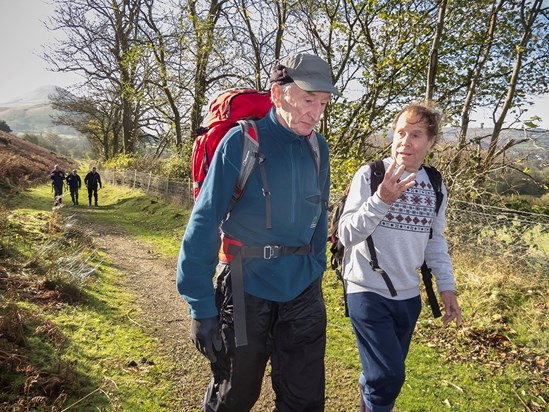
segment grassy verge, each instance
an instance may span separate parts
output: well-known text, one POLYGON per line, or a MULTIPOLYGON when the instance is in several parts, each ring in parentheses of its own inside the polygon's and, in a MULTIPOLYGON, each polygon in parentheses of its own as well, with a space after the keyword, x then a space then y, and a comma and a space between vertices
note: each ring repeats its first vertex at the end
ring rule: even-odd
MULTIPOLYGON (((124 293, 119 282, 120 276, 84 232, 66 223, 71 206, 64 207, 65 223, 61 225, 60 213, 51 209, 52 203, 48 185, 23 193, 9 203, 9 212, 3 208, 6 220, 0 239, 2 246, 0 278, 0 360, 1 380, 0 410, 6 410, 16 404, 29 410, 68 410, 89 411, 104 410, 149 411, 173 410, 178 401, 173 399, 171 387, 176 383, 166 380, 165 372, 171 368, 164 359, 158 357, 153 337, 146 335, 134 319, 139 319, 140 311, 131 295, 124 293)), ((120 191, 119 196, 126 202, 132 202, 137 195, 120 191)), ((100 211, 107 215, 115 213, 112 203, 100 211)), ((133 225, 146 231, 145 224, 133 225)), ((130 225, 131 219, 120 222, 130 225)))
MULTIPOLYGON (((414 337, 407 364, 407 379, 395 408, 401 412, 423 412, 449 410, 468 412, 503 411, 546 411, 549 397, 547 363, 549 346, 546 315, 549 280, 543 270, 525 272, 508 260, 460 251, 453 255, 464 321, 462 328, 446 327, 431 318, 426 307, 423 312, 414 337)), ((155 359, 154 343, 130 319, 140 316, 130 297, 124 294, 117 283, 115 271, 102 264, 83 285, 81 304, 49 307, 27 299, 3 296, 2 304, 15 303, 20 312, 30 314, 24 328, 35 330, 44 325, 59 331, 61 344, 54 338, 44 338, 38 333, 29 340, 28 356, 34 368, 54 374, 69 376, 70 389, 55 393, 70 393, 64 405, 80 400, 77 410, 116 409, 138 411, 171 410, 170 383, 163 380, 163 371, 169 369, 162 359, 155 359)), ((100 191, 100 208, 81 206, 88 220, 98 219, 115 227, 121 226, 160 253, 172 257, 177 255, 188 212, 136 191, 114 187, 107 187, 100 191)), ((326 411, 358 410, 358 354, 349 321, 343 314, 341 286, 333 272, 328 271, 323 282, 328 315, 328 343, 326 359, 327 381, 326 411)), ((46 229, 51 219, 49 187, 35 189, 13 203, 11 220, 21 235, 9 249, 22 260, 30 258, 36 245, 53 235, 46 229)), ((30 375, 12 383, 19 386, 23 392, 30 375)), ((69 214, 72 206, 67 206, 62 213, 69 214)), ((92 259, 96 262, 104 258, 98 254, 92 259)))
MULTIPOLYGON (((190 211, 181 208, 145 194, 140 191, 122 187, 106 186, 108 187, 99 191, 99 207, 89 206, 84 206, 88 212, 85 217, 91 221, 100 221, 109 225, 122 227, 134 236, 153 245, 159 252, 166 256, 176 256, 179 250, 182 234, 190 213, 190 211)), ((70 213, 70 205, 66 213, 70 213)))

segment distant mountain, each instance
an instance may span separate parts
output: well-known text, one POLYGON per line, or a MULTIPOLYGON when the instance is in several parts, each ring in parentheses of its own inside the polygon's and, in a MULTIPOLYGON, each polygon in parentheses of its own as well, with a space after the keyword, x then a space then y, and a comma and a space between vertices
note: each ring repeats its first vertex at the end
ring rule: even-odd
POLYGON ((64 89, 51 85, 40 87, 13 100, 0 103, 0 120, 4 120, 12 130, 14 134, 30 133, 34 134, 53 133, 65 136, 75 136, 79 134, 74 129, 64 126, 54 126, 52 123, 52 117, 55 113, 51 106, 49 96, 56 94, 59 90, 70 93, 64 89))
MULTIPOLYGON (((492 128, 469 127, 467 135, 468 139, 481 139, 482 145, 486 147, 489 143, 489 138, 493 130, 492 128)), ((525 131, 520 129, 502 129, 500 136, 500 141, 504 142, 511 139, 522 140, 525 136, 525 131)), ((457 143, 459 136, 461 130, 457 127, 449 126, 443 128, 443 140, 447 143, 457 143)), ((549 138, 549 130, 540 128, 536 129, 531 129, 528 133, 535 133, 538 139, 545 140, 549 138)))
MULTIPOLYGON (((58 87, 53 85, 45 85, 37 88, 10 101, 4 101, 0 102, 0 106, 5 107, 12 107, 27 106, 43 104, 49 104, 49 96, 52 95, 57 94, 58 87)), ((64 91, 61 87, 60 89, 64 91)))

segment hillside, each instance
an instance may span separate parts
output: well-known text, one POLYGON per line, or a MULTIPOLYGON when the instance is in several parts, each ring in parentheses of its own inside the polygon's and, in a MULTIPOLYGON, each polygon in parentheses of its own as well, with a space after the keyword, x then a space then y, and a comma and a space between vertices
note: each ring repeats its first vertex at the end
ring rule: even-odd
POLYGON ((64 126, 54 126, 52 123, 52 117, 56 112, 52 109, 49 96, 56 93, 57 86, 42 86, 29 93, 23 95, 11 101, 5 102, 0 102, 0 120, 5 120, 15 134, 30 133, 41 134, 45 132, 49 132, 61 135, 74 136, 78 134, 75 130, 64 126))
POLYGON ((49 174, 55 164, 58 164, 64 170, 68 170, 75 167, 76 163, 42 147, 22 139, 12 134, 0 131, 0 193, 4 193, 29 184, 44 182, 49 181, 49 174))
MULTIPOLYGON (((174 273, 181 237, 190 211, 135 190, 121 187, 106 177, 100 196, 100 207, 72 206, 66 202, 52 209, 50 188, 43 184, 9 198, 0 195, 0 410, 87 411, 107 410, 140 412, 175 411, 198 412, 209 377, 209 366, 189 340, 190 321, 188 308, 176 291, 174 273)), ((449 231, 454 260, 464 321, 461 328, 443 327, 424 310, 417 327, 409 356, 407 380, 394 412, 438 412, 449 409, 458 412, 516 411, 546 412, 549 398, 547 314, 547 260, 530 261, 522 240, 533 241, 513 217, 511 221, 500 214, 469 204, 459 214, 459 224, 449 231), (498 250, 498 236, 503 236, 502 247, 498 250)), ((360 370, 356 345, 348 319, 343 315, 342 286, 333 271, 328 271, 322 282, 328 315, 326 412, 358 411, 357 377, 360 370)), ((58 163, 64 168, 70 161, 4 132, 0 136, 0 182, 11 181, 5 172, 28 172, 28 181, 46 179, 52 164, 58 163), (18 169, 22 163, 31 170, 18 169)), ((268 370, 259 402, 253 411, 267 411, 273 406, 268 370)), ((547 231, 546 224, 531 236, 539 242, 547 231)), ((542 222, 539 215, 524 220, 542 222)), ((538 246, 532 252, 541 256, 538 246)))

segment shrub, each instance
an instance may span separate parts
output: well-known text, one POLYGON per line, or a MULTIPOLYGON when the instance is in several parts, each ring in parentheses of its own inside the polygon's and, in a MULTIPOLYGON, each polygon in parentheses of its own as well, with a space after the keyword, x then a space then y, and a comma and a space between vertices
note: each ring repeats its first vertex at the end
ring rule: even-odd
POLYGON ((11 134, 12 130, 9 126, 4 120, 0 120, 0 131, 3 131, 11 134))
POLYGON ((171 155, 168 159, 165 159, 162 163, 162 167, 161 171, 162 175, 172 178, 181 179, 191 179, 191 170, 188 155, 184 150, 178 150, 171 155))

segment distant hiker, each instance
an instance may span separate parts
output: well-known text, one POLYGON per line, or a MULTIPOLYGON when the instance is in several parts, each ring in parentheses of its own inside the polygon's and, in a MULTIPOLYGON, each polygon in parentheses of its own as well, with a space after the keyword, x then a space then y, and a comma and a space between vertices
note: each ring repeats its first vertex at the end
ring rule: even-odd
POLYGON ((391 157, 384 159, 386 173, 376 191, 372 194, 370 181, 373 177, 370 165, 362 166, 353 177, 344 209, 339 221, 338 235, 346 250, 343 265, 349 315, 356 338, 362 370, 359 380, 361 412, 391 412, 405 379, 405 361, 414 329, 421 310, 420 281, 418 270, 424 261, 432 269, 445 312, 442 319, 445 324, 455 320, 458 327, 461 321, 461 313, 455 293, 455 282, 447 244, 444 235, 447 192, 442 184, 443 199, 439 212, 435 213, 437 201, 435 191, 423 163, 427 154, 435 144, 439 135, 441 114, 425 103, 408 105, 396 115, 392 125, 393 135, 391 157), (372 241, 376 248, 369 247, 372 241))
POLYGON ((59 165, 55 164, 54 168, 50 174, 50 178, 52 181, 52 185, 54 193, 54 201, 56 204, 62 202, 62 198, 63 186, 65 178, 65 172, 59 168, 59 165))
POLYGON ((102 188, 101 178, 95 166, 94 166, 90 172, 85 176, 84 182, 88 190, 88 197, 90 207, 92 204, 92 195, 95 201, 95 206, 98 206, 98 188, 102 188))
POLYGON ((81 187, 81 179, 79 175, 78 176, 77 171, 78 170, 74 169, 67 175, 66 180, 69 187, 70 192, 72 200, 74 205, 78 205, 79 190, 81 187))
POLYGON ((239 125, 229 130, 217 148, 202 186, 183 237, 177 268, 177 289, 189 305, 192 318, 191 338, 196 347, 210 362, 212 378, 204 398, 203 411, 249 411, 259 398, 266 366, 270 360, 272 386, 275 392, 274 409, 281 411, 324 411, 325 395, 325 379, 326 311, 321 288, 322 277, 326 267, 327 208, 330 187, 328 146, 324 137, 314 131, 333 93, 338 93, 332 83, 332 76, 329 64, 316 55, 298 54, 284 59, 272 69, 271 96, 274 106, 264 117, 253 124, 259 143, 258 150, 243 157, 243 142, 247 137, 239 125), (251 164, 256 164, 240 199, 226 216, 232 201, 235 183, 242 168, 251 164))

